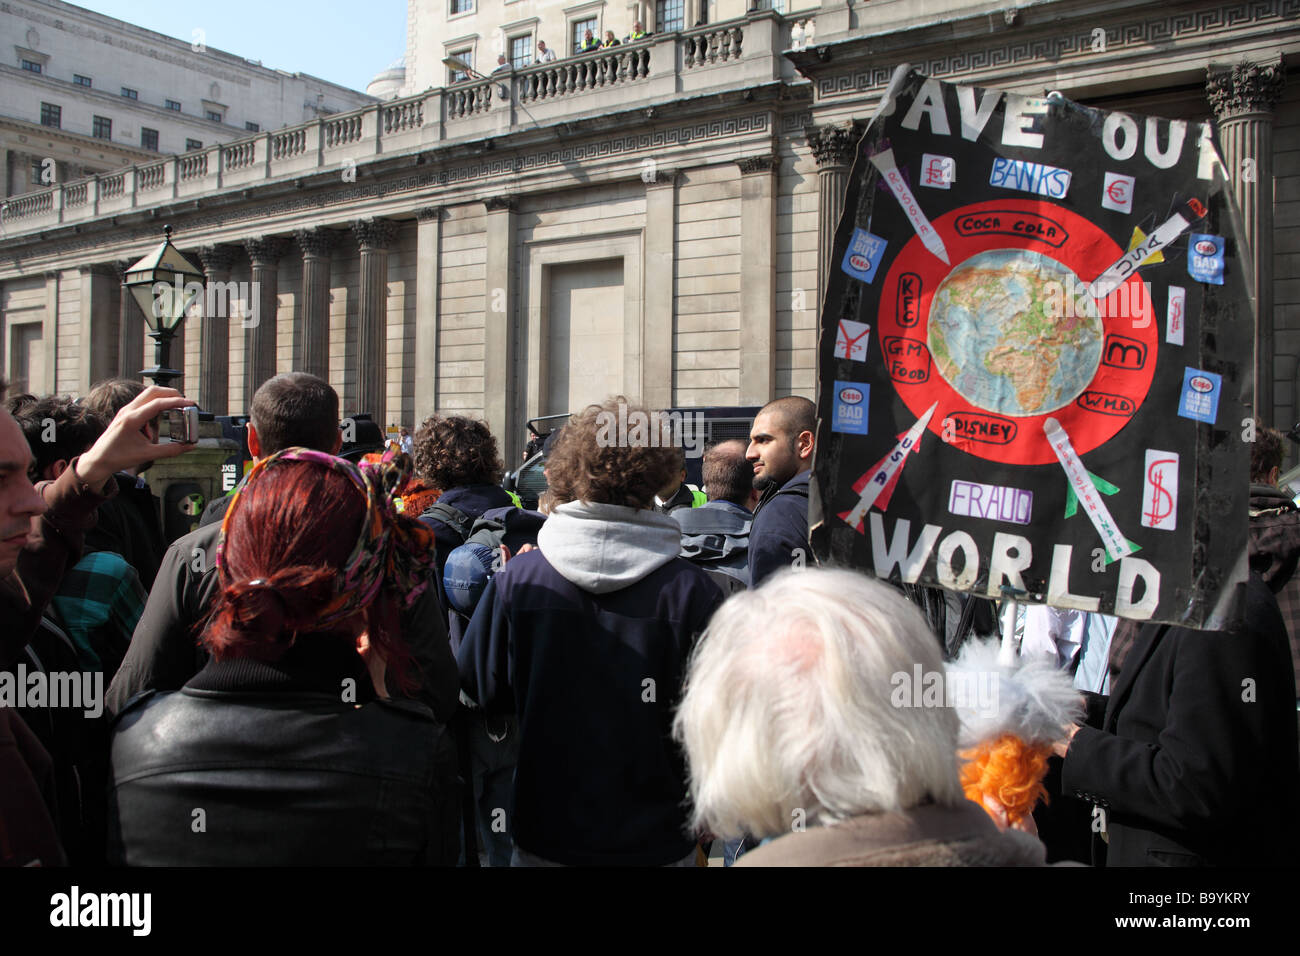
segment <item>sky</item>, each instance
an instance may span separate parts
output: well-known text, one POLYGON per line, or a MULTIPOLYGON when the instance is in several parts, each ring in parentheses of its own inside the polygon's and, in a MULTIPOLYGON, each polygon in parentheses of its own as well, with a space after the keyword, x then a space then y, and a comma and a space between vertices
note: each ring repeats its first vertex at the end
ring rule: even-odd
POLYGON ((260 62, 267 68, 311 74, 362 92, 372 78, 405 53, 406 0, 165 0, 76 0, 78 6, 191 43, 196 29, 203 29, 207 46, 260 62))

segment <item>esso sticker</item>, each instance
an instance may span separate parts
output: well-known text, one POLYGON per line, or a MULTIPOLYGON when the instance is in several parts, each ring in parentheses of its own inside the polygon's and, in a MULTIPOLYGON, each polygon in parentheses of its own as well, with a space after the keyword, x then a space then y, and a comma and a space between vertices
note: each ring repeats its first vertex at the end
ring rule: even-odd
POLYGON ((859 404, 863 398, 862 392, 856 388, 845 388, 840 391, 839 396, 841 401, 853 405, 859 404))
POLYGON ((1206 256, 1213 255, 1217 252, 1217 244, 1208 240, 1200 240, 1195 245, 1195 250, 1198 254, 1206 256))
POLYGON ((1189 384, 1191 388, 1200 393, 1205 393, 1213 390, 1214 384, 1207 378, 1203 376, 1195 376, 1190 379, 1189 384))
POLYGON ((860 270, 865 271, 869 270, 871 266, 871 260, 865 257, 858 255, 851 255, 850 262, 853 267, 860 270))

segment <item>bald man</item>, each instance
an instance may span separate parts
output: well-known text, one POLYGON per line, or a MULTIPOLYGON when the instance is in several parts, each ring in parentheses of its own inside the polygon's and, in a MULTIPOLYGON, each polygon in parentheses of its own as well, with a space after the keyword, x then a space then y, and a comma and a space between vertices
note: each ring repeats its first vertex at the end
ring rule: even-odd
POLYGON ((768 403, 754 419, 746 459, 752 464, 754 485, 762 494, 750 532, 749 558, 750 588, 756 587, 768 576, 780 568, 808 562, 811 553, 808 542, 808 500, 816 426, 816 406, 805 397, 787 396, 768 403))

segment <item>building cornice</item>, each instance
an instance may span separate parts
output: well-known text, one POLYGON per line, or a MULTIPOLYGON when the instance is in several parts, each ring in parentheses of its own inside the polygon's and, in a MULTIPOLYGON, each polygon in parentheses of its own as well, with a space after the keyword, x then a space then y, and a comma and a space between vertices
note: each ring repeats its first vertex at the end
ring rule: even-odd
POLYGON ((880 94, 887 85, 894 69, 905 61, 924 74, 944 79, 975 74, 1013 75, 1035 67, 1058 77, 1074 70, 1094 72, 1103 65, 1167 59, 1176 43, 1196 44, 1211 52, 1227 38, 1249 36, 1279 48, 1286 39, 1300 50, 1300 0, 1195 0, 1174 4, 1152 0, 1053 0, 1019 6, 1013 21, 983 11, 943 21, 912 25, 895 25, 876 32, 859 31, 848 37, 832 38, 786 55, 801 73, 813 81, 819 104, 840 97, 880 94))

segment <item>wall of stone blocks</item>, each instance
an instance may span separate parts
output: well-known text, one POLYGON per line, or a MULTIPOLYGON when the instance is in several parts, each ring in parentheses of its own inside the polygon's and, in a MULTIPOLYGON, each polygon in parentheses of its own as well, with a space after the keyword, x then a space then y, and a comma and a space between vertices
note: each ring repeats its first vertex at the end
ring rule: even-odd
POLYGON ((440 414, 484 415, 484 316, 487 303, 484 285, 486 272, 486 213, 481 203, 450 207, 441 225, 442 235, 439 278, 440 284, 440 331, 438 345, 436 406, 440 414))
MULTIPOLYGON (((1273 312, 1274 334, 1274 394, 1273 424, 1285 431, 1300 418, 1300 267, 1300 73, 1293 71, 1283 96, 1276 109, 1273 138, 1274 202, 1274 245, 1273 249, 1274 293, 1273 312)), ((1292 446, 1287 448, 1291 462, 1297 459, 1292 446)))
POLYGON ((788 139, 779 152, 781 167, 777 205, 777 299, 775 353, 775 396, 795 394, 814 399, 815 390, 817 331, 823 290, 818 286, 818 184, 816 163, 810 150, 788 139))
POLYGON ((55 392, 59 394, 78 394, 82 349, 84 344, 81 340, 81 323, 80 306, 81 276, 78 270, 62 270, 58 273, 57 324, 57 358, 55 392))
POLYGON ((673 378, 672 386, 673 406, 735 405, 739 402, 740 286, 742 247, 740 229, 741 175, 735 163, 685 169, 678 187, 674 291, 673 378))
POLYGON ((334 251, 331 264, 331 281, 329 352, 329 381, 339 394, 341 402, 341 411, 344 416, 363 411, 375 414, 377 410, 363 410, 356 407, 356 372, 357 334, 360 269, 360 255, 356 244, 350 237, 342 240, 334 251))
MULTIPOLYGON (((248 410, 244 402, 245 364, 245 351, 247 331, 243 326, 242 320, 231 320, 228 332, 228 406, 229 414, 247 414, 248 410)), ((251 283, 251 267, 247 259, 238 256, 233 263, 230 273, 230 281, 238 283, 251 283)))
POLYGON ((415 350, 417 243, 417 225, 413 220, 399 223, 388 254, 386 345, 386 406, 383 424, 414 425, 414 364, 420 359, 415 350))

